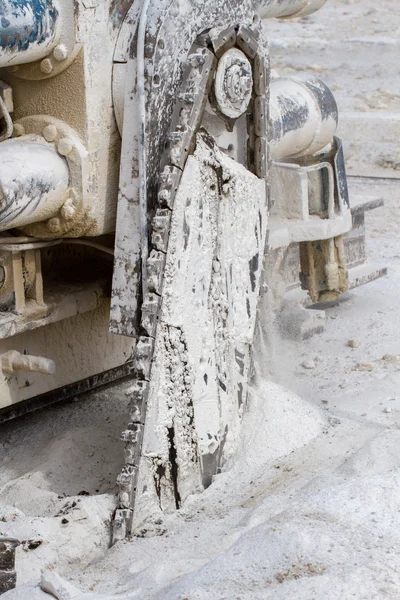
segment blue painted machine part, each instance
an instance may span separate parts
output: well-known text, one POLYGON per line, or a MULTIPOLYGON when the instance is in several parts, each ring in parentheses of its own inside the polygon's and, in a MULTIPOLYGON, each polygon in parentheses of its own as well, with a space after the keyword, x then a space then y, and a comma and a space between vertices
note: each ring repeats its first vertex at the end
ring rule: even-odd
POLYGON ((57 22, 59 14, 53 0, 0 0, 0 66, 10 66, 39 60, 45 56, 55 44, 57 22))

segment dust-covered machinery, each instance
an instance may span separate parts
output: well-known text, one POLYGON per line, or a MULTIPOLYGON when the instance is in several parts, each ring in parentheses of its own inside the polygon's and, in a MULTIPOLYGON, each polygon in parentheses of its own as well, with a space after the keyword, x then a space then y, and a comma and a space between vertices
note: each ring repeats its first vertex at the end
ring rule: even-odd
POLYGON ((41 406, 125 375, 132 377, 130 422, 125 432, 125 465, 119 479, 120 491, 113 538, 123 538, 131 529, 135 495, 138 508, 153 506, 163 510, 179 507, 188 495, 207 486, 235 448, 252 371, 252 346, 259 299, 274 283, 273 274, 279 270, 284 292, 302 285, 313 304, 335 299, 349 287, 348 267, 364 263, 363 210, 350 211, 341 141, 335 135, 338 117, 336 103, 329 89, 320 80, 282 77, 271 70, 267 41, 260 17, 305 17, 321 7, 324 0, 0 0, 1 133, 0 154, 0 402, 3 417, 17 414, 24 406, 41 406), (349 234, 357 217, 357 229, 349 234))

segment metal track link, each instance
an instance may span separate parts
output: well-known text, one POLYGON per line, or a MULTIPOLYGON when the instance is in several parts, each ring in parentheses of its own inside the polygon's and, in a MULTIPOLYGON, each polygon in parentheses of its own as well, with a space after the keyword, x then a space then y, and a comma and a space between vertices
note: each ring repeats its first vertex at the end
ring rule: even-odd
POLYGON ((162 305, 162 294, 164 270, 168 245, 172 212, 176 195, 187 158, 193 151, 218 60, 226 51, 237 44, 252 62, 256 81, 254 86, 255 100, 255 120, 253 124, 254 138, 252 142, 254 173, 263 178, 266 172, 266 156, 267 146, 265 138, 266 126, 265 102, 267 85, 265 60, 259 56, 257 35, 249 29, 238 26, 232 26, 224 29, 214 29, 198 38, 187 58, 183 82, 172 117, 172 124, 160 179, 156 211, 151 226, 149 257, 147 261, 147 273, 148 291, 141 305, 141 329, 143 333, 137 341, 134 369, 135 381, 127 392, 129 400, 130 422, 121 437, 125 444, 125 463, 117 480, 119 488, 118 503, 113 525, 113 543, 130 535, 132 523, 148 396, 157 325, 162 305))

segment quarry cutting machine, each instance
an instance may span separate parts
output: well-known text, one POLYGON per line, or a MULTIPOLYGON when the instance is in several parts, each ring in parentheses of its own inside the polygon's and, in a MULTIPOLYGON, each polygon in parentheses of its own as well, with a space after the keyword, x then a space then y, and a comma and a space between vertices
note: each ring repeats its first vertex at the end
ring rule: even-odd
POLYGON ((336 137, 337 105, 328 87, 316 78, 281 77, 271 69, 267 41, 261 18, 307 17, 327 0, 5 0, 0 0, 0 106, 2 121, 0 155, 0 406, 3 419, 127 375, 131 378, 129 424, 122 435, 125 445, 125 465, 118 480, 120 490, 114 524, 115 541, 130 533, 134 511, 177 509, 188 495, 207 486, 235 449, 252 373, 252 346, 259 303, 267 299, 279 272, 281 297, 290 289, 307 289, 309 304, 334 300, 349 287, 349 268, 364 263, 363 210, 350 210, 341 140, 336 137))

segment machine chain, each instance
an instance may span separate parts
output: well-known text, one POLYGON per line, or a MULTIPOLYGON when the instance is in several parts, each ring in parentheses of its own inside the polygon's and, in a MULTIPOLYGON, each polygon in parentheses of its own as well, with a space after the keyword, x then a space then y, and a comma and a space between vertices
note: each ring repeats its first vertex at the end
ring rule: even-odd
POLYGON ((133 372, 134 382, 126 393, 130 401, 129 408, 130 422, 121 437, 125 444, 125 462, 117 481, 119 487, 118 502, 113 524, 113 544, 131 534, 135 497, 144 431, 145 419, 157 325, 161 309, 163 280, 169 237, 171 218, 175 198, 188 156, 194 152, 197 136, 219 58, 229 49, 237 46, 246 54, 252 65, 254 84, 254 91, 251 130, 253 134, 249 136, 249 166, 259 178, 264 178, 266 174, 267 145, 266 140, 266 113, 267 71, 264 59, 259 52, 258 33, 240 26, 233 26, 223 29, 214 29, 198 37, 187 58, 182 85, 172 117, 171 131, 160 177, 156 211, 151 223, 150 250, 147 265, 147 277, 148 289, 141 306, 141 335, 137 341, 133 372))

